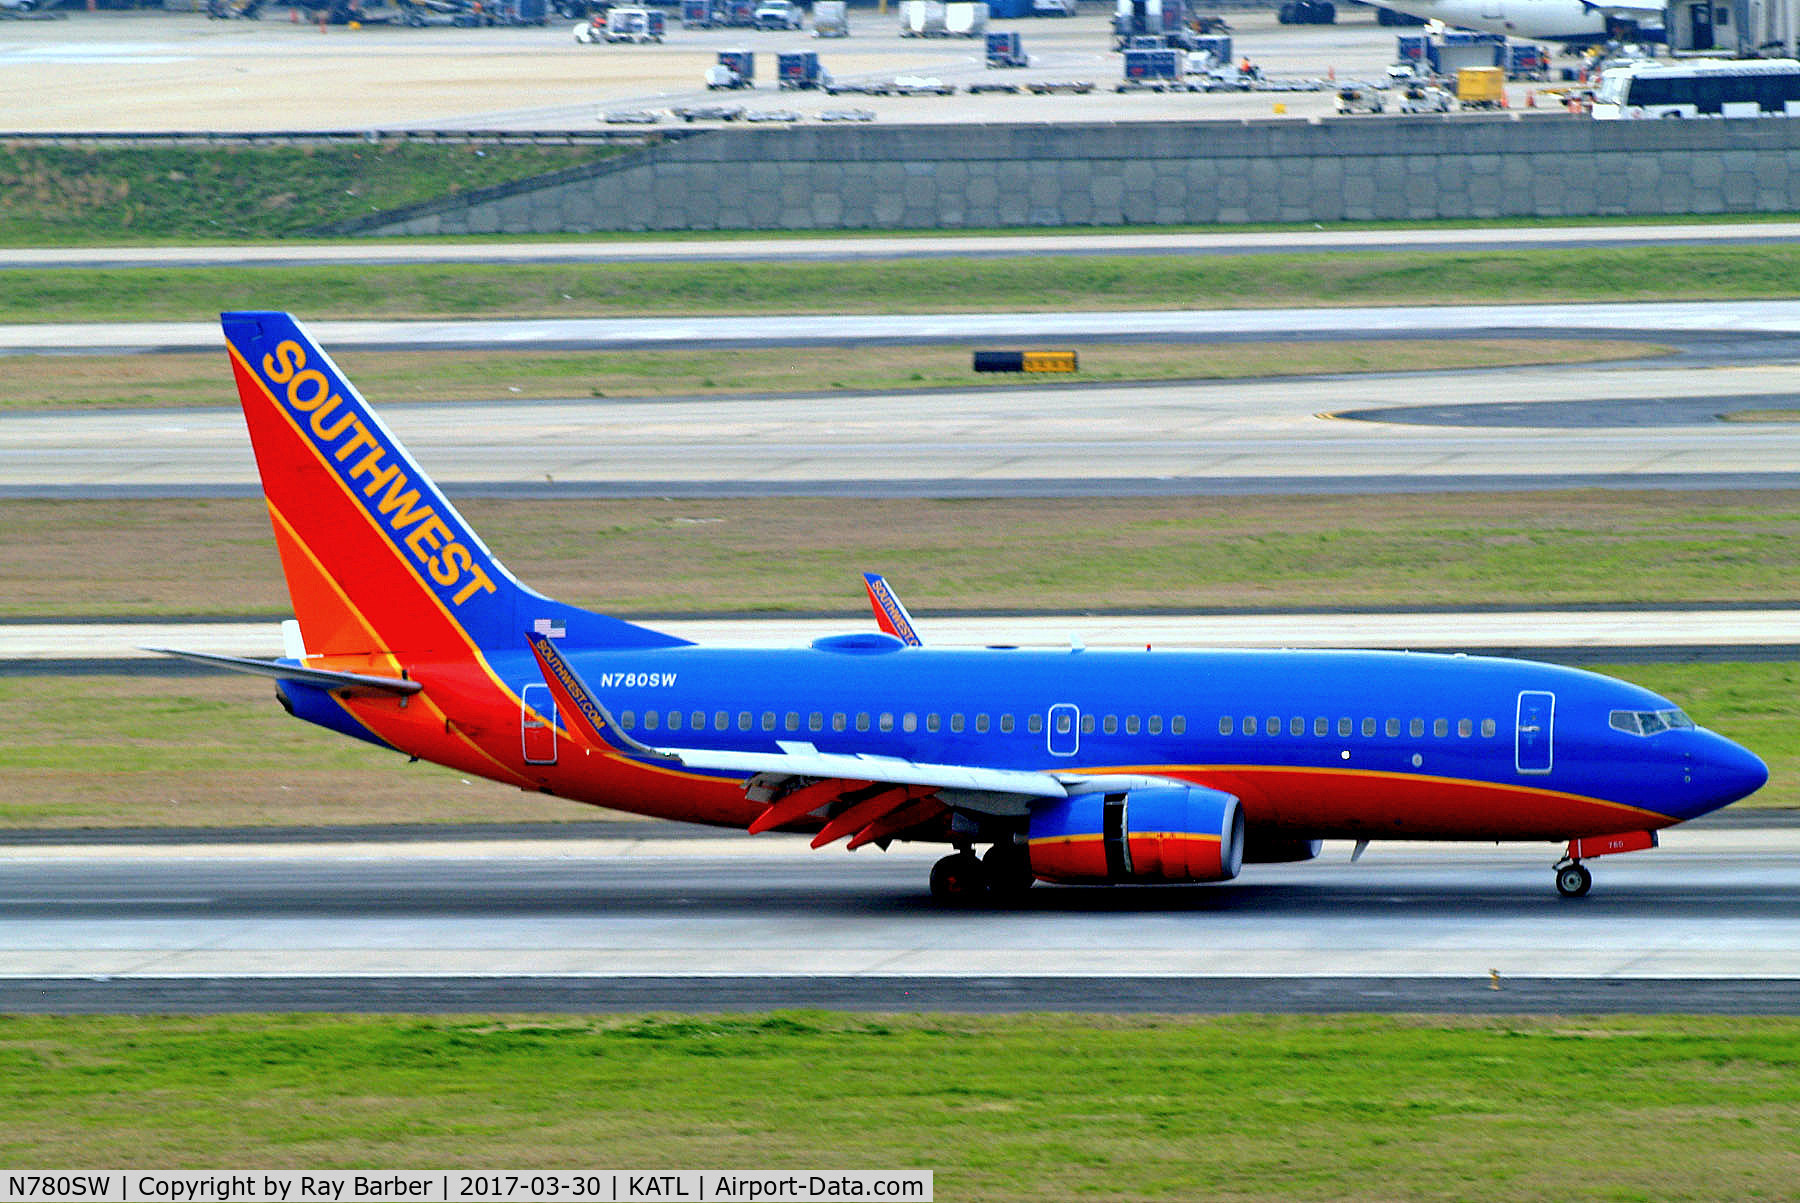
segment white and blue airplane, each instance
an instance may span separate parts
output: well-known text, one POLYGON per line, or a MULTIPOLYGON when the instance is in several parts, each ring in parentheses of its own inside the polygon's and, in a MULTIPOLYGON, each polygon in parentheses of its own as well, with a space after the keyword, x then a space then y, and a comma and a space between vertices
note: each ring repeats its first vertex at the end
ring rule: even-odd
POLYGON ((541 596, 506 570, 299 323, 285 313, 225 313, 223 328, 299 630, 283 658, 265 661, 175 653, 276 679, 278 699, 293 715, 346 735, 529 790, 636 813, 747 830, 812 832, 814 846, 922 841, 950 847, 930 876, 940 898, 1014 897, 1036 881, 1115 884, 1225 881, 1247 862, 1303 861, 1318 855, 1321 839, 1539 841, 1565 845, 1554 872, 1563 895, 1586 894, 1591 857, 1653 847, 1659 830, 1720 808, 1761 788, 1768 773, 1756 755, 1692 723, 1672 701, 1624 681, 1563 667, 1504 658, 1352 651, 1148 651, 951 649, 919 644, 908 615, 884 584, 867 583, 887 631, 843 634, 788 650, 709 647, 541 596))
POLYGON ((1450 27, 1496 33, 1524 39, 1556 42, 1571 45, 1597 44, 1614 40, 1652 42, 1664 41, 1665 5, 1631 0, 1381 0, 1377 6, 1450 27))

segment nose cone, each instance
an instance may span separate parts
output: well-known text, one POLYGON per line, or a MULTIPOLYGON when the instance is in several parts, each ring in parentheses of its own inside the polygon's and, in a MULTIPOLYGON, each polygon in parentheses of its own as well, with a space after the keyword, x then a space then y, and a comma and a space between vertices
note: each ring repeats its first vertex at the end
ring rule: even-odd
POLYGON ((1695 781, 1707 794, 1711 810, 1723 807, 1750 795, 1766 784, 1769 775, 1767 767, 1757 756, 1739 745, 1722 737, 1714 736, 1695 773, 1695 781))

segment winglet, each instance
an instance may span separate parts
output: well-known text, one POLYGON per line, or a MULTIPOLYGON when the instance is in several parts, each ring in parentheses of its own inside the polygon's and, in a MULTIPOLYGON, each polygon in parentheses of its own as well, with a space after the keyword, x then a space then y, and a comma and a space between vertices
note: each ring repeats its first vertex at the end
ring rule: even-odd
POLYGON ((915 629, 910 615, 881 575, 874 573, 864 573, 865 585, 878 625, 883 632, 894 636, 910 646, 921 646, 922 642, 915 629))
POLYGON ((592 694, 572 665, 566 660, 547 635, 529 630, 526 636, 559 709, 568 715, 580 735, 595 746, 625 755, 673 761, 679 759, 672 754, 641 743, 624 731, 605 708, 592 694))

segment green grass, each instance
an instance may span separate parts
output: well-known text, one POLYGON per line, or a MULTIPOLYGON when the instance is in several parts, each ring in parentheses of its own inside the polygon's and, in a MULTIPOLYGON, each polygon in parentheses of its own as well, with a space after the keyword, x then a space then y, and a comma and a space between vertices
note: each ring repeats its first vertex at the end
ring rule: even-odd
POLYGON ((1649 1200, 1791 1199, 1800 1171, 1799 1021, 1725 1018, 1487 1019, 1332 1017, 899 1016, 782 1012, 756 1016, 399 1019, 386 1017, 0 1018, 0 1158, 13 1165, 318 1168, 595 1167, 793 1169, 931 1169, 945 1200, 1649 1200))
POLYGON ((1221 256, 1122 255, 774 262, 468 264, 12 270, 0 295, 0 321, 196 320, 223 310, 277 306, 314 318, 783 313, 845 313, 1291 306, 1771 298, 1794 297, 1800 273, 1800 245, 1745 247, 1667 247, 1491 252, 1363 252, 1221 256))
MULTIPOLYGON (((1798 594, 1793 551, 1800 534, 1800 491, 1642 493, 1596 490, 1492 494, 1054 499, 914 500, 899 509, 816 498, 719 500, 458 500, 459 508, 514 574, 551 596, 618 614, 829 612, 862 616, 861 571, 884 571, 920 618, 950 610, 1084 612, 1257 608, 1750 602, 1789 605, 1798 594)), ((7 554, 0 557, 0 617, 289 614, 265 508, 256 500, 95 501, 0 501, 7 554)))
MULTIPOLYGON (((596 817, 593 809, 539 797, 425 764, 410 765, 397 755, 288 719, 275 703, 267 681, 221 674, 195 678, 6 676, 0 682, 0 828, 317 825, 400 822, 573 821, 596 817)), ((1800 663, 1701 663, 1606 666, 1598 670, 1645 685, 1681 704, 1696 720, 1755 750, 1771 767, 1771 783, 1738 808, 1800 808, 1800 663)))
POLYGON ((291 236, 328 223, 576 166, 617 153, 603 148, 378 143, 303 147, 280 146, 71 148, 13 144, 0 146, 0 245, 48 245, 115 241, 234 240, 291 236))

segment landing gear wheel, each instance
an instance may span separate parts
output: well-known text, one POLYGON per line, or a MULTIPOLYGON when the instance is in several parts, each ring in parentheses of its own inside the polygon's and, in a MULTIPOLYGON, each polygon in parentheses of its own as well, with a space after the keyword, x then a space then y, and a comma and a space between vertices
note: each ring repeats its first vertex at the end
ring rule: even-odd
POLYGON ((982 863, 989 893, 997 901, 1010 903, 1020 900, 1035 881, 1028 855, 1024 850, 1009 841, 996 842, 982 859, 982 863))
POLYGON ((1592 885, 1592 877, 1590 871, 1579 862, 1557 867, 1556 876, 1556 887, 1560 895, 1565 898, 1579 898, 1588 895, 1592 885))
POLYGON ((986 879, 980 859, 971 850, 963 850, 939 860, 933 867, 930 877, 930 887, 933 898, 944 902, 967 903, 979 899, 986 891, 986 879))

